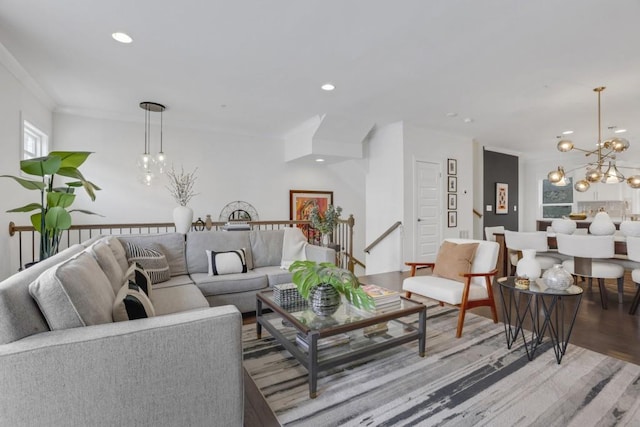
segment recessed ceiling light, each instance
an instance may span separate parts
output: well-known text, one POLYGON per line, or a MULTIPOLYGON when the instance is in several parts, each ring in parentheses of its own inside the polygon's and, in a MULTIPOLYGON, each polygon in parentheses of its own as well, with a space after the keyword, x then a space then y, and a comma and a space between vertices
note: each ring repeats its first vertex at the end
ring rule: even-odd
POLYGON ((328 91, 332 91, 335 89, 335 85, 331 83, 328 82, 328 83, 323 84, 321 87, 322 90, 328 91))
POLYGON ((464 123, 471 123, 475 120, 472 118, 464 118, 464 123))
POLYGON ((454 112, 449 112, 445 114, 447 115, 445 116, 452 118, 457 117, 458 113, 454 112))
POLYGON ((567 131, 563 131, 562 134, 565 135, 569 135, 574 133, 574 131, 570 130, 565 130, 567 131))
POLYGON ((323 162, 326 161, 322 158, 319 158, 315 159, 315 161, 321 163, 319 162, 323 162))
POLYGON ((128 44, 132 42, 133 41, 131 37, 127 34, 122 32, 116 32, 112 34, 112 38, 117 41, 121 43, 128 44))
POLYGON ((627 129, 618 129, 613 132, 617 134, 619 133, 623 133, 627 132, 627 129))

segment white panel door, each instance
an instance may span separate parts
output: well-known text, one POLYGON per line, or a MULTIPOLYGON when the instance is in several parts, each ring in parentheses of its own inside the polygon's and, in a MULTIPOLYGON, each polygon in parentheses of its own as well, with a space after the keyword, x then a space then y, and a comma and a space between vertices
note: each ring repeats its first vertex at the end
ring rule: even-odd
POLYGON ((435 261, 437 253, 441 240, 441 236, 442 206, 440 170, 440 164, 421 161, 416 161, 416 173, 415 178, 416 198, 415 202, 416 210, 415 228, 416 232, 416 246, 414 252, 416 261, 423 262, 431 262, 435 261))

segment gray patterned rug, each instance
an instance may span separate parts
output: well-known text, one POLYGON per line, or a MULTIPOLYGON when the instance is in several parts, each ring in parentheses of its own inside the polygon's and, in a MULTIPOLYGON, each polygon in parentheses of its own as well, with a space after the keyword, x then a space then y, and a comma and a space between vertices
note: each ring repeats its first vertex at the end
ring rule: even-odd
POLYGON ((244 365, 283 425, 318 426, 604 426, 620 425, 640 426, 640 366, 628 363, 570 344, 561 365, 557 365, 552 348, 543 345, 533 361, 529 362, 522 346, 507 350, 503 325, 472 314, 467 315, 462 338, 455 339, 457 310, 436 305, 428 307, 427 334, 427 357, 418 357, 417 343, 411 343, 320 374, 318 381, 318 398, 308 399, 307 371, 265 331, 261 340, 256 339, 255 325, 245 325, 244 330, 244 365))

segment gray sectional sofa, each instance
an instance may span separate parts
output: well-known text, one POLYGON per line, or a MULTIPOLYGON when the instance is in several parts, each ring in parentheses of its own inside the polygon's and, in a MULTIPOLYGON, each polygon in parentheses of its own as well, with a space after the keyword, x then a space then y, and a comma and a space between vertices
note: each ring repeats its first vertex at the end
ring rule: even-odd
MULTIPOLYGON (((290 281, 290 273, 279 268, 282 255, 283 230, 268 231, 198 232, 185 235, 179 233, 99 237, 72 247, 0 282, 0 425, 25 426, 146 425, 241 426, 243 421, 242 322, 240 313, 255 310, 255 293, 275 284, 290 281), (110 255, 105 263, 105 247, 112 248, 114 259, 120 258, 127 241, 165 254, 170 273, 168 280, 153 285, 150 299, 155 309, 155 317, 119 322, 109 318, 107 303, 112 305, 126 264, 113 262, 110 255), (247 272, 220 276, 209 276, 206 250, 224 251, 242 249, 247 253, 247 272), (68 300, 75 300, 67 309, 68 300)), ((308 259, 332 262, 335 258, 335 251, 308 245, 305 250, 308 259)))

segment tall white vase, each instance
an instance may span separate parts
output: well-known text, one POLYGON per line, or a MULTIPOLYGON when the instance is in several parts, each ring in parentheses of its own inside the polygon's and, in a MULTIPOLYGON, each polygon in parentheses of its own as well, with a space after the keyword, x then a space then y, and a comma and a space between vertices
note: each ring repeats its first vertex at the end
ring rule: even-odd
POLYGON ((173 217, 177 232, 186 234, 191 228, 193 220, 193 211, 190 207, 186 206, 177 206, 173 211, 173 217))
POLYGON ((529 278, 529 280, 534 280, 540 277, 541 272, 541 268, 539 262, 535 259, 536 251, 532 249, 526 249, 522 250, 523 258, 518 261, 516 268, 516 274, 519 276, 525 276, 529 278))

